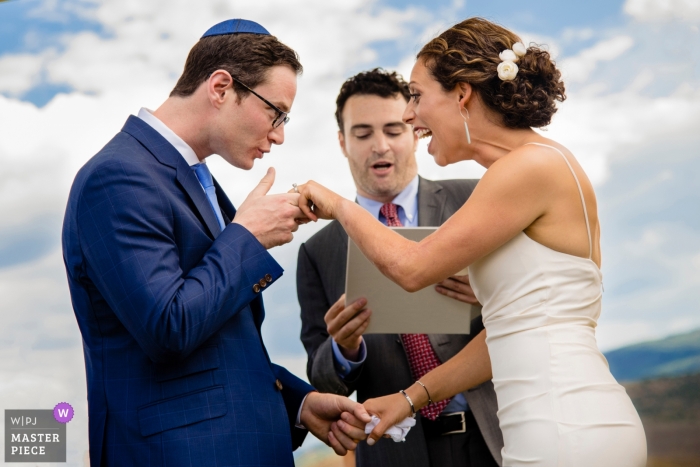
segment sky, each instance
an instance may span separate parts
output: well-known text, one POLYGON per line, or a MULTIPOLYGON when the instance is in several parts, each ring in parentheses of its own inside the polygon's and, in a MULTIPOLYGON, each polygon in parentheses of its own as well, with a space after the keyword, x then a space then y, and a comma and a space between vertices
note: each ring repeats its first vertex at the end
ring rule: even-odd
MULTIPOLYGON (((178 0, 13 0, 0 3, 0 326, 0 409, 49 408, 64 400, 74 405, 77 417, 70 423, 68 465, 82 466, 87 444, 87 408, 81 339, 71 306, 60 248, 61 224, 69 189, 76 171, 120 129, 127 117, 143 107, 157 108, 166 98, 179 75, 189 50, 208 27, 227 18, 242 17, 257 21, 298 52, 304 67, 285 140, 246 174, 214 156, 209 159, 210 168, 234 203, 239 204, 271 165, 278 170, 273 192, 286 192, 292 183, 314 179, 351 198, 355 192, 346 162, 338 148, 334 112, 335 97, 344 79, 357 72, 378 66, 399 71, 407 78, 420 45, 458 21, 471 16, 484 16, 516 31, 525 42, 546 45, 562 71, 568 96, 544 134, 568 147, 577 157, 596 187, 602 230, 604 301, 596 337, 603 351, 700 327, 700 27, 700 2, 693 0, 498 1, 298 0, 239 1, 203 0, 195 3, 178 0)), ((265 294, 267 317, 262 331, 272 359, 304 378, 306 356, 299 340, 300 322, 295 290, 296 255, 300 244, 321 227, 322 223, 301 228, 292 243, 270 251, 287 272, 265 294)), ((428 179, 479 178, 484 170, 469 160, 444 169, 436 166, 422 144, 418 152, 419 172, 428 179)))

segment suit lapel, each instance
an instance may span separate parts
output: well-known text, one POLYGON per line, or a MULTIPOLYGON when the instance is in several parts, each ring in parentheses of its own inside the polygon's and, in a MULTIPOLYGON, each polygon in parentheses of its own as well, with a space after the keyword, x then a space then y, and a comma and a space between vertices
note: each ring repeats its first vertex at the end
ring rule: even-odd
POLYGON ((182 158, 182 166, 177 166, 177 178, 180 183, 192 200, 203 219, 211 234, 215 238, 222 232, 215 214, 209 201, 199 181, 193 171, 182 158))
POLYGON ((236 212, 235 208, 215 178, 213 180, 216 191, 217 199, 218 203, 223 215, 225 223, 231 222, 235 216, 236 212))
POLYGON ((471 336, 464 334, 460 335, 440 334, 430 334, 429 337, 431 344, 441 362, 444 363, 461 350, 469 341, 471 336))
POLYGON ((334 237, 333 242, 337 242, 341 247, 331 250, 342 252, 333 258, 336 258, 331 262, 343 273, 337 276, 338 281, 334 281, 334 285, 331 288, 331 297, 339 297, 345 292, 346 282, 347 256, 348 246, 349 241, 347 233, 339 222, 334 220, 331 228, 334 230, 334 237))
MULTIPOLYGON (((442 223, 444 210, 447 198, 443 187, 437 182, 419 177, 418 203, 419 207, 418 216, 419 226, 438 226, 442 223)), ((455 354, 454 350, 455 344, 460 345, 459 339, 453 339, 451 335, 445 334, 430 334, 428 336, 432 346, 441 362, 445 362, 455 354)))
POLYGON ((442 216, 446 202, 446 195, 442 187, 439 183, 419 177, 418 198, 418 226, 437 226, 441 224, 442 216))
MULTIPOLYGON (((130 116, 124 126, 122 130, 137 139, 161 163, 175 169, 177 180, 193 202, 214 239, 222 232, 206 195, 195 174, 178 151, 154 129, 138 117, 130 116)), ((218 185, 216 191, 220 191, 218 185)))

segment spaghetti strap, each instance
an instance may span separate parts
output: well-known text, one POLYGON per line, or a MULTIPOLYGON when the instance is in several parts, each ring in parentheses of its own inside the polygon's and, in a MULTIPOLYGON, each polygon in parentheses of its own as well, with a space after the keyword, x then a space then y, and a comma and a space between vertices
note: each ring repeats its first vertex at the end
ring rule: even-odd
POLYGON ((563 158, 570 170, 576 182, 579 192, 583 208, 584 215, 587 231, 589 246, 589 259, 593 258, 592 257, 592 240, 589 221, 586 204, 580 183, 578 178, 572 166, 564 154, 556 147, 540 143, 530 142, 525 145, 535 145, 552 149, 559 153, 563 158))

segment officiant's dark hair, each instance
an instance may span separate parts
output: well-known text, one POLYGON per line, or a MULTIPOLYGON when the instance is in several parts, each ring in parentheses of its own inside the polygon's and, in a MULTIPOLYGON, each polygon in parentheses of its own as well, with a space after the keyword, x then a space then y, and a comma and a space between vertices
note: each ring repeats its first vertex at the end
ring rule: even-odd
POLYGON ((431 74, 441 85, 445 91, 452 91, 460 83, 469 83, 486 106, 501 116, 503 126, 510 128, 538 128, 548 125, 557 109, 556 102, 566 100, 565 88, 560 72, 546 50, 534 44, 528 45, 525 55, 517 60, 518 73, 512 81, 505 81, 499 78, 497 68, 502 61, 499 54, 521 40, 516 34, 501 26, 481 18, 470 18, 455 25, 426 44, 417 55, 417 60, 422 60, 431 74))
MULTIPOLYGON (((274 66, 288 66, 297 74, 302 73, 303 68, 295 51, 278 40, 275 36, 269 35, 247 34, 228 34, 203 37, 193 46, 188 55, 183 72, 174 88, 171 92, 170 96, 186 97, 192 95, 200 85, 204 82, 217 70, 224 70, 251 89, 263 83, 267 75, 268 70, 274 66)), ((239 99, 244 97, 250 92, 242 87, 233 85, 239 99)))
POLYGON ((340 131, 343 132, 344 128, 342 117, 342 112, 348 99, 354 95, 375 95, 384 98, 402 96, 408 102, 410 98, 410 94, 408 86, 401 75, 395 72, 389 72, 381 68, 374 68, 374 69, 360 73, 346 80, 341 87, 341 89, 336 101, 336 110, 335 115, 340 131))

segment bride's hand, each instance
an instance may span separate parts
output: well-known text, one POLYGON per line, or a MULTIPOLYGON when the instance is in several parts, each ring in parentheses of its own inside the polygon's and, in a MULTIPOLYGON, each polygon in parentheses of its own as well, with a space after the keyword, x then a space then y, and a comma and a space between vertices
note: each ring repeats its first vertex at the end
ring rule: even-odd
POLYGON ((299 206, 305 216, 314 221, 320 219, 335 219, 339 204, 344 200, 341 196, 314 181, 310 181, 297 187, 300 195, 299 200, 299 206))
POLYGON ((372 445, 383 436, 387 429, 412 415, 411 407, 405 397, 402 394, 399 393, 367 400, 362 404, 370 415, 375 415, 381 420, 369 435, 367 441, 368 445, 372 445))

